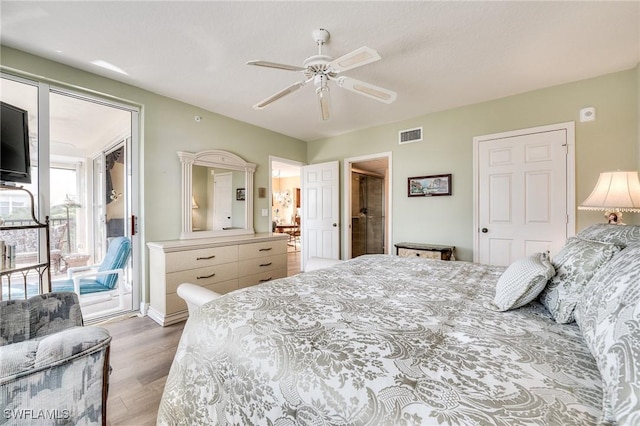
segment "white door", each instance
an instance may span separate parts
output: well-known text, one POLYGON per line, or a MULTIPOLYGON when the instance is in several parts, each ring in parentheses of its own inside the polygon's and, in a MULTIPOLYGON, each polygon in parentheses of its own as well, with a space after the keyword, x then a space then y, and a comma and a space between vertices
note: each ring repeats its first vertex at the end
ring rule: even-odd
POLYGON ((315 164, 302 167, 302 236, 302 252, 301 267, 303 271, 307 260, 311 257, 319 257, 339 260, 339 163, 336 161, 327 163, 315 164))
POLYGON ((516 260, 537 252, 549 252, 552 256, 560 249, 569 235, 569 220, 574 207, 569 208, 569 187, 573 185, 573 180, 567 170, 573 169, 568 164, 569 133, 566 128, 544 131, 523 131, 508 137, 500 136, 473 141, 477 143, 477 248, 474 260, 482 263, 506 266, 516 260))
POLYGON ((213 195, 213 230, 221 230, 232 227, 232 173, 221 173, 214 175, 213 195))

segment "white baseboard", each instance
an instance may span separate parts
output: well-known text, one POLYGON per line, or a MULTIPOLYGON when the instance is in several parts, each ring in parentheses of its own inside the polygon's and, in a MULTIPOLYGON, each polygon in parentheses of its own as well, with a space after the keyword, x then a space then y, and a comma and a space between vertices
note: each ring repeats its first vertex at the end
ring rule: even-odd
POLYGON ((149 303, 141 302, 140 305, 140 313, 142 316, 146 316, 149 308, 149 303))
POLYGON ((164 327, 165 326, 171 325, 188 319, 188 312, 187 310, 176 313, 169 315, 164 315, 155 310, 151 307, 148 307, 147 315, 153 320, 160 325, 164 327))

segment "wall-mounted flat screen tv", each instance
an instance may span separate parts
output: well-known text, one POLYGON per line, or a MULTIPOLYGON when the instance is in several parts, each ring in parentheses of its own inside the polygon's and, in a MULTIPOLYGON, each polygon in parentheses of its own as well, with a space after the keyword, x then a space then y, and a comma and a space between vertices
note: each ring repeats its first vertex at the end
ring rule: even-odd
POLYGON ((28 111, 0 101, 0 120, 1 124, 0 141, 0 181, 8 183, 31 183, 30 152, 28 122, 28 111))

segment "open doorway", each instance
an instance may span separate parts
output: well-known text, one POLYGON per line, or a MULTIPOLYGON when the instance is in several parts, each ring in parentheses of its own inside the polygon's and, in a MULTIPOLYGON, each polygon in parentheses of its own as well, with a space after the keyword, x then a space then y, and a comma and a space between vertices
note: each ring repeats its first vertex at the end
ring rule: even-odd
POLYGON ((391 254, 391 183, 391 152, 366 156, 345 159, 344 174, 344 193, 347 201, 344 210, 344 251, 347 259, 353 258, 366 254, 391 254))
POLYGON ((288 254, 288 276, 294 275, 300 272, 302 245, 302 225, 301 207, 303 201, 301 195, 301 169, 304 164, 296 161, 270 156, 270 171, 271 175, 270 188, 270 221, 272 225, 272 232, 288 234, 287 250, 288 254))

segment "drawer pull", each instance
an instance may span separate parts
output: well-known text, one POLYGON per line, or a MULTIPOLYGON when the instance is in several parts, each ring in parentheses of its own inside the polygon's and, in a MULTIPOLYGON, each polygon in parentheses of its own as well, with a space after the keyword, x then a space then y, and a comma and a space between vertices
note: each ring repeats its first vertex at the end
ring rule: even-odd
POLYGON ((272 262, 270 262, 265 264, 261 264, 258 266, 263 267, 264 267, 272 265, 272 262))
POLYGON ((204 257, 197 257, 196 260, 207 260, 215 258, 215 255, 210 255, 212 256, 204 257))
POLYGON ((213 273, 212 274, 205 276, 198 276, 195 278, 200 279, 205 279, 213 277, 217 274, 213 273))
POLYGON ((268 248, 263 248, 259 249, 260 252, 265 251, 269 251, 273 249, 270 247, 268 248))
POLYGON ((264 279, 259 280, 259 282, 267 282, 272 280, 272 277, 268 277, 270 278, 264 279))

